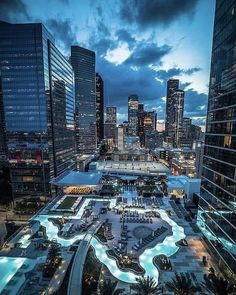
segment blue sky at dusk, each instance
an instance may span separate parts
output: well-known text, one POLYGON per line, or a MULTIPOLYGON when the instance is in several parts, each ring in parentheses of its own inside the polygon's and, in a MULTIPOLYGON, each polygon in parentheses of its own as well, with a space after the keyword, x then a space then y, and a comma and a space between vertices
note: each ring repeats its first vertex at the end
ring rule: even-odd
POLYGON ((185 90, 185 116, 190 116, 195 124, 204 125, 206 112, 213 25, 213 20, 215 0, 96 0, 0 0, 0 19, 12 22, 43 22, 50 32, 54 35, 57 45, 65 55, 69 57, 70 45, 75 44, 94 50, 96 54, 96 68, 103 78, 105 85, 105 103, 118 106, 119 121, 127 120, 127 99, 130 94, 137 94, 148 110, 156 110, 159 122, 165 119, 165 110, 166 81, 170 78, 179 78, 181 82, 181 89, 185 90))

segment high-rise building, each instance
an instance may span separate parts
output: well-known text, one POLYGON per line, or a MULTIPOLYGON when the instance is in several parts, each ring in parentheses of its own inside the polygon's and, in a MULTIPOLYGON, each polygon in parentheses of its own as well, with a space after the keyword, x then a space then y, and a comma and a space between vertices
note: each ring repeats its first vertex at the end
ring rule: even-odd
POLYGON ((96 99, 95 76, 95 52, 78 46, 71 46, 71 56, 70 60, 74 71, 75 77, 75 115, 76 133, 76 137, 77 153, 82 154, 88 154, 92 153, 96 150, 97 146, 96 121, 96 99))
POLYGON ((107 106, 106 109, 106 123, 116 123, 117 121, 117 108, 114 106, 107 106))
POLYGON ((12 24, 0 22, 0 57, 1 119, 3 123, 5 142, 10 170, 13 195, 45 195, 50 195, 50 180, 66 171, 75 168, 75 151, 74 116, 74 79, 72 67, 55 46, 54 39, 42 24, 12 24))
POLYGON ((104 125, 104 139, 108 140, 112 140, 114 145, 115 145, 116 137, 116 124, 114 123, 109 123, 105 122, 104 125))
POLYGON ((124 147, 124 129, 122 125, 119 125, 117 128, 117 147, 119 151, 123 151, 124 147))
POLYGON ((191 131, 192 119, 187 117, 185 117, 184 116, 182 125, 183 133, 183 138, 186 138, 187 139, 191 137, 191 131))
POLYGON ((171 136, 169 134, 170 129, 171 131, 173 130, 172 123, 173 125, 174 115, 174 101, 172 96, 174 92, 178 90, 179 88, 179 80, 177 79, 169 79, 167 82, 167 86, 166 105, 166 114, 165 129, 167 136, 171 136))
POLYGON ((128 131, 130 136, 137 136, 138 132, 138 117, 139 103, 138 96, 136 95, 130 95, 128 99, 128 115, 129 131, 128 131))
POLYGON ((171 96, 172 102, 172 115, 170 119, 168 124, 169 124, 168 136, 172 139, 173 145, 176 147, 180 147, 181 141, 181 139, 183 135, 183 122, 184 102, 184 96, 185 92, 181 90, 177 89, 171 96))
POLYGON ((106 139, 110 146, 114 147, 116 143, 117 133, 116 127, 117 117, 117 110, 115 106, 107 106, 106 109, 106 120, 104 126, 104 138, 106 139))
POLYGON ((230 272, 235 275, 236 271, 236 123, 235 119, 236 109, 236 73, 235 69, 236 59, 236 23, 235 19, 236 15, 236 0, 229 1, 217 0, 216 5, 212 52, 211 69, 210 75, 208 107, 205 140, 205 147, 203 161, 202 182, 198 214, 198 224, 203 233, 206 242, 213 254, 220 267, 224 269, 227 267, 230 272))
POLYGON ((102 77, 101 78, 100 74, 96 73, 96 119, 97 137, 97 141, 100 142, 104 137, 104 85, 102 77))
POLYGON ((183 118, 182 129, 182 133, 181 142, 180 144, 181 148, 192 148, 193 143, 192 132, 191 134, 192 119, 187 117, 185 117, 183 118))
POLYGON ((144 109, 144 105, 143 103, 139 103, 138 106, 138 135, 140 139, 140 146, 143 147, 145 146, 145 142, 144 125, 144 118, 146 114, 145 110, 144 109))

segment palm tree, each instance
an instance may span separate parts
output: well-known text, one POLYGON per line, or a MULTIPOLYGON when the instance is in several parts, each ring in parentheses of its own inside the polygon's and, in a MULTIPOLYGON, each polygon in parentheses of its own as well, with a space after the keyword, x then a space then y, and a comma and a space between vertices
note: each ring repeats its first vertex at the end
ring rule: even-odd
POLYGON ((143 276, 139 278, 136 278, 136 283, 132 285, 131 284, 131 289, 137 292, 136 295, 155 295, 159 294, 158 291, 160 291, 160 290, 157 283, 156 282, 153 278, 148 276, 146 277, 143 276))
POLYGON ((190 295, 195 294, 195 288, 191 279, 183 274, 177 274, 176 272, 175 276, 176 277, 172 279, 172 281, 166 283, 166 286, 169 290, 170 291, 174 292, 174 294, 179 295, 190 295))
POLYGON ((99 290, 101 295, 117 295, 121 293, 121 290, 119 289, 116 290, 117 285, 117 281, 112 281, 109 279, 107 280, 106 280, 102 283, 99 285, 99 290))
POLYGON ((206 281, 202 283, 202 285, 204 288, 205 289, 212 294, 217 295, 225 295, 236 294, 236 288, 232 283, 220 276, 218 275, 211 274, 207 275, 204 275, 204 280, 206 281))

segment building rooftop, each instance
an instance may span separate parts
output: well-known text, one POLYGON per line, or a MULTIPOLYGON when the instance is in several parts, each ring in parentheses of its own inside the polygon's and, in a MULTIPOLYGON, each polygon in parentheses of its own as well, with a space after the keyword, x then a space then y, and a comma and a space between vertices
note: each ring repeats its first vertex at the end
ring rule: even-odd
POLYGON ((74 171, 70 172, 62 178, 57 179, 57 178, 52 181, 52 185, 53 184, 57 186, 88 186, 88 185, 92 186, 96 186, 99 182, 101 178, 102 174, 99 172, 77 172, 74 171))

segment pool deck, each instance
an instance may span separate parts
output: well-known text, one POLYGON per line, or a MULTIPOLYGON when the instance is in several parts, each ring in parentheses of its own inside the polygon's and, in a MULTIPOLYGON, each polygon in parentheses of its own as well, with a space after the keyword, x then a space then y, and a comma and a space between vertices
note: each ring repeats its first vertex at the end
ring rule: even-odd
MULTIPOLYGON (((144 225, 153 230, 162 226, 166 227, 167 231, 162 235, 158 237, 135 253, 139 259, 140 265, 145 269, 145 275, 154 276, 157 281, 163 282, 170 279, 176 272, 183 273, 195 274, 196 279, 201 282, 205 273, 209 267, 204 267, 202 261, 202 257, 206 256, 210 265, 212 265, 209 256, 200 239, 202 233, 195 233, 192 228, 186 220, 174 211, 169 198, 160 199, 156 198, 161 208, 153 208, 152 203, 152 199, 146 199, 146 209, 136 208, 126 208, 130 211, 135 211, 139 213, 141 217, 147 211, 157 211, 162 218, 152 217, 153 223, 126 222, 131 237, 128 240, 127 249, 127 253, 132 253, 132 246, 139 241, 132 234, 134 229, 142 225, 144 225), (169 258, 173 268, 171 272, 158 270, 153 264, 152 258, 160 254, 164 254, 169 258), (186 247, 176 245, 176 242, 185 237, 189 245, 186 247), (172 214, 171 218, 166 212, 171 210, 172 214)), ((78 273, 82 273, 83 265, 89 245, 93 246, 98 259, 107 266, 113 276, 120 280, 120 284, 133 283, 138 276, 131 272, 125 272, 118 268, 116 261, 107 256, 106 250, 117 244, 121 236, 121 217, 115 209, 116 205, 116 198, 103 198, 89 195, 91 196, 85 196, 78 211, 73 214, 65 214, 75 226, 82 217, 84 220, 83 213, 92 200, 96 202, 94 207, 97 212, 103 207, 105 201, 109 201, 109 206, 111 210, 104 214, 99 214, 99 224, 108 219, 112 226, 112 230, 113 240, 108 241, 107 245, 101 244, 93 235, 92 228, 84 233, 76 234, 66 239, 58 236, 58 227, 48 220, 49 217, 62 218, 64 213, 50 215, 50 208, 59 200, 57 198, 32 219, 36 221, 31 227, 25 227, 8 243, 10 247, 4 248, 0 251, 0 256, 8 256, 9 262, 12 257, 19 257, 22 259, 34 258, 35 262, 37 257, 46 257, 48 250, 39 250, 35 248, 35 242, 40 241, 40 239, 29 240, 29 237, 37 231, 40 225, 45 227, 48 240, 56 239, 61 244, 63 251, 67 251, 69 246, 79 240, 83 240, 77 251, 75 261, 72 268, 71 275, 71 285, 76 284, 78 289, 78 273)), ((126 188, 120 196, 125 201, 128 206, 131 206, 135 200, 140 200, 141 204, 145 200, 138 196, 135 189, 126 188)), ((18 273, 17 269, 9 272, 13 276, 18 273)), ((57 280, 49 286, 56 288, 57 280)), ((0 286, 3 290, 4 285, 0 286)), ((81 280, 79 286, 81 289, 81 280)))

